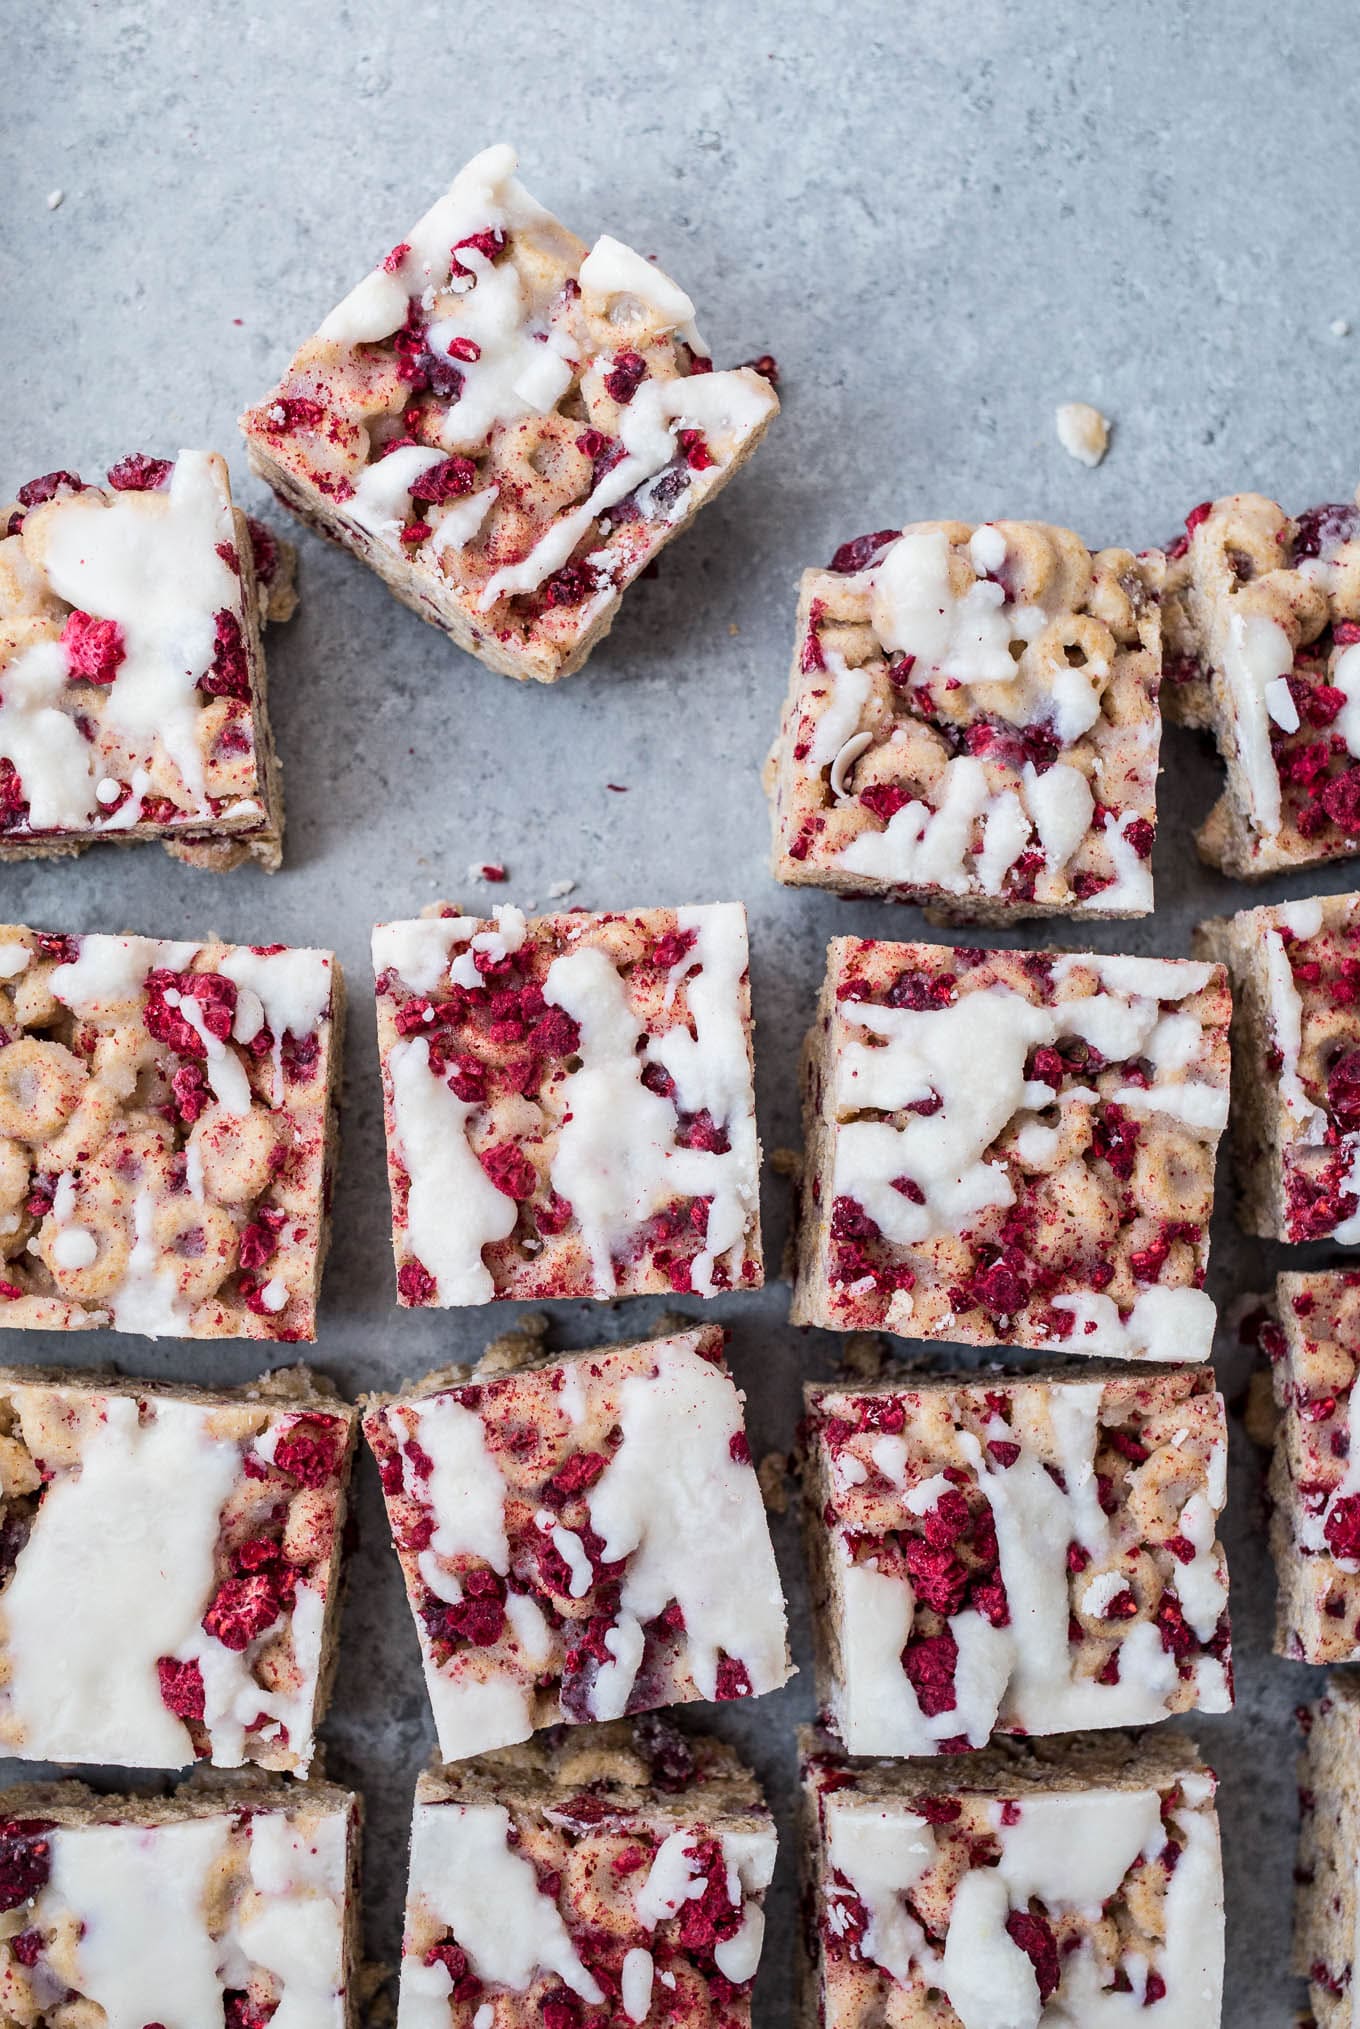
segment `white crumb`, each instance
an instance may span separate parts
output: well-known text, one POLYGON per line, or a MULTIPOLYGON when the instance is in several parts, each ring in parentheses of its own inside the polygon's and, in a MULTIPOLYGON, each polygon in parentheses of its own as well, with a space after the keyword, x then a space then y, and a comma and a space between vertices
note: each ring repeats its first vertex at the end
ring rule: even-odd
POLYGON ((55 189, 48 194, 46 202, 48 210, 55 210, 63 203, 64 193, 61 189, 55 189))
POLYGON ((548 889, 548 895, 550 899, 561 899, 575 890, 577 883, 571 879, 564 879, 552 883, 548 889))
POLYGON ((1343 318, 1337 318, 1330 324, 1330 333, 1339 339, 1350 335, 1351 327, 1349 321, 1343 318))
POLYGON ((1086 403, 1076 402, 1059 405, 1056 411, 1056 426, 1060 443, 1070 456, 1089 467, 1097 467, 1105 455, 1109 440, 1109 421, 1094 407, 1086 403))

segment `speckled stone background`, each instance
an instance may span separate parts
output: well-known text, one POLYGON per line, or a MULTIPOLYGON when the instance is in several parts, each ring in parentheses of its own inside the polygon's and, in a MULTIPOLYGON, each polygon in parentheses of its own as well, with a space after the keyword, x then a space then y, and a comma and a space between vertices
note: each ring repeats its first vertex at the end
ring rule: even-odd
MULTIPOLYGON (((331 305, 481 146, 515 140, 528 186, 588 238, 605 229, 656 255, 691 291, 720 364, 775 351, 785 410, 753 464, 629 600, 590 668, 553 690, 515 686, 458 654, 349 557, 302 537, 302 612, 269 646, 274 716, 289 786, 286 867, 278 876, 194 874, 147 848, 0 872, 0 914, 42 926, 328 943, 353 984, 341 1186, 316 1359, 348 1392, 383 1386, 481 1348, 505 1313, 398 1313, 394 1303, 367 955, 368 926, 442 896, 471 900, 469 861, 503 858, 513 878, 495 897, 529 905, 564 878, 590 907, 742 898, 751 913, 760 1102, 767 1150, 795 1139, 795 1056, 831 933, 922 934, 917 914, 776 888, 758 774, 783 696, 797 571, 859 531, 923 516, 1035 515, 1074 524, 1092 543, 1156 541, 1206 494, 1255 487, 1296 508, 1355 484, 1360 322, 1353 199, 1360 186, 1360 126, 1336 113, 1355 16, 1346 0, 1297 8, 1141 0, 860 0, 694 0, 681 10, 497 0, 253 4, 10 0, 3 272, 9 385, 0 495, 54 465, 96 472, 128 449, 221 448, 254 508, 234 421, 331 305), (1116 424, 1109 459, 1093 474, 1058 448, 1054 404, 1095 401, 1116 424)), ((1239 1663, 1237 1712, 1197 1728, 1222 1777, 1232 2029, 1280 2029, 1301 1997, 1287 1973, 1294 1805, 1292 1706, 1317 1690, 1316 1674, 1269 1656, 1271 1584, 1260 1535, 1259 1470, 1237 1414, 1229 1539, 1239 1663)), ((398 1576, 367 1461, 328 1766, 368 1799, 368 1949, 389 1961, 398 1949, 410 1791, 432 1739, 398 1576)), ((1198 741, 1167 736, 1154 920, 1090 936, 1098 948, 1185 954, 1193 920, 1249 899, 1195 864, 1190 832, 1214 796, 1215 766, 1198 741)), ((786 1836, 758 1996, 762 2026, 790 2020, 793 1728, 812 1711, 807 1626, 799 1609, 793 1639, 802 1674, 784 1694, 714 1716, 766 1778, 786 1836)), ((834 1342, 788 1329, 786 1286, 720 1302, 759 1451, 791 1443, 802 1378, 831 1370, 834 1342)), ((82 1338, 69 1358, 185 1380, 236 1381, 261 1370, 259 1349, 82 1338)), ((1209 1287, 1224 1304, 1263 1281, 1284 1256, 1234 1235, 1224 1174, 1209 1287)), ((552 1324, 564 1346, 644 1333, 656 1306, 560 1306, 552 1324)), ((787 1227, 784 1187, 769 1171, 765 1206, 774 1265, 787 1227)), ((1352 884, 1343 868, 1270 887, 1270 899, 1352 884)), ((5 1358, 48 1360, 66 1349, 38 1334, 0 1346, 5 1358)), ((800 1593, 794 1514, 775 1524, 791 1593, 800 1593)), ((1225 1341, 1219 1371, 1239 1412, 1246 1361, 1225 1341)))

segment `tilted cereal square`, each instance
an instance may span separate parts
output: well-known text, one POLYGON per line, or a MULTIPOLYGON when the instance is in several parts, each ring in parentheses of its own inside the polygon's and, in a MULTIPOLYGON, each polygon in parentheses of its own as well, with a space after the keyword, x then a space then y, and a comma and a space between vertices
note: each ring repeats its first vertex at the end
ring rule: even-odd
POLYGON ((319 1280, 328 1238, 343 984, 331 952, 98 934, 64 935, 0 925, 0 1327, 75 1330, 104 1326, 153 1337, 313 1340, 319 1280))
POLYGON ((689 1700, 745 1698, 778 1688, 788 1678, 784 1607, 761 1494, 743 1429, 741 1397, 723 1363, 721 1329, 705 1327, 648 1342, 556 1357, 535 1352, 509 1372, 495 1347, 479 1368, 434 1375, 410 1393, 367 1402, 364 1432, 379 1464, 390 1522, 419 1635, 441 1752, 447 1760, 523 1740, 543 1725, 611 1719, 689 1700))
POLYGON ((210 1393, 32 1370, 0 1370, 0 1751, 24 1759, 171 1769, 199 1760, 307 1774, 333 1667, 346 1488, 358 1416, 303 1367, 243 1388, 210 1393))
POLYGON ((1360 1661, 1360 1423, 1352 1419, 1352 1401, 1360 1355, 1360 1269, 1285 1273, 1277 1278, 1275 1301, 1256 1319, 1259 1343, 1269 1362, 1278 1415, 1269 1485, 1269 1530, 1278 1583, 1275 1637, 1276 1653, 1318 1664, 1360 1661))
POLYGON ((1225 1955, 1222 1866, 1213 1777, 1188 1739, 1169 1730, 1134 1739, 1115 1736, 994 1749, 953 1763, 846 1763, 805 1733, 803 1860, 805 1891, 803 2022, 807 2029, 863 2029, 889 2022, 903 2029, 1018 2029, 1016 2025, 1146 2023, 1148 2029, 1218 2029, 1225 1955))
POLYGON ((452 912, 377 927, 373 946, 399 1301, 406 1305, 460 1306, 499 1298, 596 1297, 671 1291, 709 1295, 762 1282, 746 921, 741 904, 558 916, 528 921, 512 906, 485 920, 452 912))
POLYGON ((1323 1695, 1310 1706, 1298 1709, 1306 1741, 1300 1769, 1301 1824, 1295 1882, 1293 1972, 1308 1981, 1313 2029, 1359 2029, 1360 2009, 1356 1960, 1360 1899, 1360 1674, 1350 1669, 1331 1672, 1323 1695))
POLYGON ((416 1789, 398 2021, 415 2029, 471 2029, 480 2011, 493 2010, 498 2029, 576 2029, 584 2022, 682 2022, 690 2029, 750 2029, 751 1992, 764 1934, 763 1901, 776 1858, 776 1831, 755 1779, 727 1746, 654 1719, 587 1727, 561 1738, 422 1775, 416 1789))
POLYGON ((1039 1735, 1151 1723, 1191 1709, 1222 1711, 1232 1704, 1226 1562, 1215 1531, 1226 1493, 1227 1436, 1224 1404, 1205 1368, 1049 1372, 1038 1378, 884 1375, 878 1381, 808 1385, 804 1521, 812 1576, 820 1710, 849 1753, 920 1756, 983 1747, 994 1732, 1039 1735))
POLYGON ((31 1783, 0 1793, 4 1828, 0 1851, 0 2005, 5 2023, 29 2029, 76 2029, 76 2025, 184 2025, 184 2029, 261 2029, 270 2022, 358 2029, 360 1801, 329 1783, 290 1784, 257 1776, 184 1787, 164 1796, 98 1795, 78 1782, 31 1783))
POLYGON ((1279 505, 1256 494, 1238 494, 1197 506, 1166 553, 1164 709, 1168 718, 1212 730, 1226 768, 1226 790, 1196 835, 1201 857, 1228 874, 1250 879, 1360 853, 1360 516, 1352 503, 1325 504, 1290 518, 1279 505))
POLYGON ((831 942, 825 987, 804 1054, 805 1146, 793 1322, 1067 1353, 1174 1360, 1207 1358, 1216 1314, 1203 1288, 1216 1145, 1228 1113, 1229 991, 1221 966, 1184 960, 961 948, 841 939, 831 942))
POLYGON ((579 667, 613 622, 623 591, 748 458, 779 406, 769 379, 748 367, 715 373, 687 294, 651 262, 606 235, 590 251, 517 183, 515 151, 501 144, 478 154, 425 216, 346 297, 298 352, 276 389, 242 419, 253 465, 290 509, 373 565, 399 599, 493 669, 517 678, 553 681, 579 667))
POLYGON ((292 551, 233 505, 226 464, 217 454, 185 449, 174 462, 135 454, 112 467, 102 488, 62 469, 27 482, 10 508, 0 508, 0 650, 0 861, 78 853, 93 843, 161 840, 173 858, 221 871, 251 859, 275 870, 281 858, 282 783, 267 716, 262 630, 266 618, 286 619, 293 608, 292 551))
POLYGON ((1152 912, 1159 724, 1161 554, 1140 558, 1116 548, 1093 555, 1071 530, 1007 520, 974 528, 959 522, 921 523, 859 539, 840 548, 828 569, 804 572, 790 687, 768 777, 774 801, 774 872, 780 881, 919 902, 952 916, 1000 923, 1037 915, 1138 916, 1152 912))
POLYGON ((1360 1243, 1360 895, 1351 894, 1264 907, 1202 924, 1195 936, 1196 953, 1227 965, 1234 992, 1232 1043, 1235 1102, 1231 1131, 1240 1218, 1250 1233, 1293 1242, 1330 1239, 1342 1244, 1360 1243))

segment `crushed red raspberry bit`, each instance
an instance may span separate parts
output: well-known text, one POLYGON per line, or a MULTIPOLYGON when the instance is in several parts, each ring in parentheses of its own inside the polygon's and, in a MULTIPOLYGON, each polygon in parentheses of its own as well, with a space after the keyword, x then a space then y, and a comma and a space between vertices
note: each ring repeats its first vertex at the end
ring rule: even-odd
POLYGON ((173 461, 155 457, 142 453, 133 453, 125 457, 109 468, 106 475, 108 484, 116 490, 156 490, 164 486, 173 471, 173 461))
POLYGON ((646 361, 636 351, 626 350, 615 355, 611 369, 604 379, 605 390, 614 401, 623 406, 630 402, 648 371, 646 361))
POLYGON ((170 1712, 183 1719, 202 1721, 205 1714, 205 1688, 200 1665, 196 1660, 181 1661, 163 1656, 156 1664, 162 1701, 170 1712))
POLYGON ((901 532, 897 529, 888 529, 861 536, 843 544, 835 552, 828 567, 831 572, 839 574, 856 574, 870 567, 886 547, 897 540, 901 532))
POLYGON ((112 684, 126 655, 123 630, 115 620, 98 618, 77 608, 71 612, 62 630, 61 639, 71 680, 89 682, 102 686, 112 684))
POLYGON ((83 483, 77 475, 66 470, 57 470, 40 476, 26 483, 18 489, 17 500, 23 508, 30 509, 54 499, 63 489, 74 494, 86 490, 83 483))
POLYGON ((324 419, 325 410, 322 404, 314 399, 299 396, 281 398, 270 404, 265 413, 266 426, 273 431, 286 434, 298 430, 316 429, 324 419))
POLYGON ((433 505, 443 504, 471 493, 476 485, 478 474, 476 464, 468 457, 452 456, 417 476, 409 490, 413 500, 433 505))

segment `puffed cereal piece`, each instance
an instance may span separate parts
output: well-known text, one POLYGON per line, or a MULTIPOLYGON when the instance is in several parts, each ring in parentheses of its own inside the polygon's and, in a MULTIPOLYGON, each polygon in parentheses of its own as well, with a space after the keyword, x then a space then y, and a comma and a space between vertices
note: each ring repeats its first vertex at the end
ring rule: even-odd
POLYGON ((763 1901, 776 1864, 776 1831, 755 1778, 722 1742, 680 1732, 661 1718, 587 1727, 557 1740, 484 1757, 420 1776, 415 1801, 398 2019, 399 2029, 471 2029, 480 2009, 493 2008, 498 2029, 539 2029, 612 2004, 618 2022, 683 2021, 689 2029, 750 2029, 751 1993, 764 1935, 763 1901))
POLYGON ((1180 1361, 1208 1358, 1216 1315, 1203 1285, 1216 1144, 1228 1116, 1229 992, 1221 966, 1182 960, 959 948, 833 939, 821 1002, 803 1054, 805 1152, 792 1322, 1057 1352, 1180 1361))
POLYGON ((293 551, 233 505, 226 463, 215 453, 184 450, 174 462, 137 453, 114 464, 100 488, 63 469, 30 480, 0 517, 0 861, 79 854, 92 844, 160 840, 172 857, 218 872, 252 859, 273 871, 281 864, 282 778, 267 715, 262 628, 293 611, 293 551))
POLYGON ((320 1273, 329 1237, 344 986, 332 952, 124 936, 53 934, 0 925, 0 1328, 72 1330, 106 1327, 156 1337, 314 1340, 320 1273))
POLYGON ((360 1799, 329 1783, 298 1784, 257 1776, 186 1785, 164 1796, 98 1795, 78 1782, 30 1783, 0 1793, 4 1830, 0 1874, 0 2021, 17 2029, 81 2029, 137 2023, 252 2029, 271 2020, 358 2029, 360 1799))
POLYGON ((885 1374, 877 1380, 806 1385, 804 1522, 812 1574, 819 1710, 849 1753, 928 1755, 984 1746, 995 1731, 1033 1735, 1146 1724, 1192 1709, 1224 1711, 1232 1704, 1226 1561, 1215 1530, 1226 1496, 1227 1438, 1224 1403, 1204 1368, 1155 1371, 1049 1369, 1036 1377, 885 1374))
POLYGON ((441 1753, 450 1760, 527 1739, 537 1727, 617 1718, 673 1703, 744 1698, 778 1689, 790 1676, 783 1600, 761 1494, 743 1428, 742 1399, 723 1363, 723 1331, 707 1326, 638 1344, 559 1356, 491 1348, 480 1367, 433 1375, 410 1392, 365 1401, 364 1433, 378 1461, 391 1526, 416 1623, 441 1753))
POLYGON ((516 153, 502 144, 478 154, 403 241, 345 298, 295 356, 276 389, 242 419, 253 466, 292 511, 369 562, 398 598, 495 671, 548 683, 579 668, 612 625, 624 590, 749 457, 779 406, 769 379, 749 367, 715 373, 687 295, 656 266, 609 236, 587 247, 534 201, 515 179, 516 153))
POLYGON ((1159 742, 1161 557, 1111 549, 1093 555, 1070 529, 1005 520, 985 525, 929 521, 860 538, 839 549, 827 570, 804 572, 790 687, 766 779, 774 803, 774 873, 780 881, 925 904, 941 916, 999 923, 1035 916, 1124 917, 1151 913, 1159 742))
POLYGON ((333 1672, 346 1490, 358 1414, 305 1368, 298 1366, 242 1388, 213 1392, 25 1369, 0 1370, 0 1537, 6 1546, 0 1593, 0 1751, 20 1759, 167 1769, 209 1759, 216 1767, 258 1766, 306 1776, 333 1672))
POLYGON ((1252 493, 1197 505, 1186 520, 1186 533, 1169 545, 1164 605, 1165 678, 1161 702, 1168 718, 1212 730, 1227 770, 1226 790, 1196 835, 1200 855, 1226 873, 1249 879, 1360 853, 1360 585, 1360 510, 1350 503, 1324 504, 1291 519, 1278 504, 1252 493))
POLYGON ((1352 1417, 1352 1399, 1360 1357, 1360 1271, 1322 1270, 1281 1274, 1273 1298, 1256 1318, 1258 1342, 1267 1359, 1277 1409, 1269 1487, 1269 1536, 1278 1581, 1274 1646, 1277 1654, 1318 1664, 1360 1661, 1360 1425, 1352 1417))
POLYGON ((1273 905, 1206 922, 1195 932, 1194 951, 1229 967, 1234 994, 1232 1045, 1235 1093, 1231 1135, 1240 1221, 1254 1235, 1296 1242, 1329 1238, 1345 1246, 1360 1243, 1360 895, 1351 894, 1273 905))
POLYGON ((490 920, 447 912, 378 926, 373 941, 398 1294, 402 1305, 460 1306, 507 1298, 594 1297, 673 1291, 709 1296, 733 1288, 757 1288, 762 1280, 746 919, 741 904, 716 904, 685 909, 559 915, 528 921, 515 907, 499 907, 490 920))
POLYGON ((1146 1735, 1005 1745, 953 1762, 848 1762, 829 1752, 820 1736, 804 1733, 804 2029, 958 2029, 1014 2029, 1125 2020, 1154 2029, 1216 2029, 1220 2021, 1225 1950, 1222 1867, 1213 1775, 1185 1736, 1167 1730, 1146 1735))

